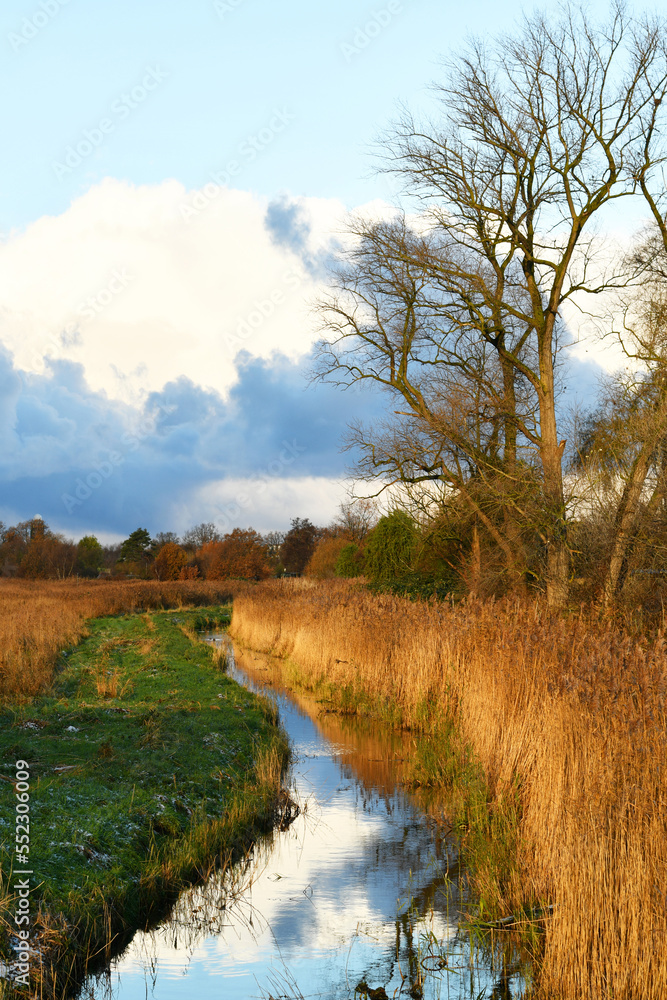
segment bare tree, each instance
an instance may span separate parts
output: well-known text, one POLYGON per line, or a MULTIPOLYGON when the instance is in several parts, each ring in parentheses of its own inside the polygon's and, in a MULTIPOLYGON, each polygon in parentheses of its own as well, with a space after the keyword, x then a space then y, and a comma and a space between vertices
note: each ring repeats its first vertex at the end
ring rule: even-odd
POLYGON ((632 283, 630 293, 618 296, 617 309, 622 315, 621 327, 606 334, 617 338, 627 359, 626 368, 605 379, 600 404, 579 426, 573 460, 573 472, 578 479, 581 507, 604 529, 606 537, 606 560, 600 579, 602 597, 606 606, 613 604, 622 593, 633 563, 649 555, 642 547, 642 538, 653 533, 651 561, 660 560, 656 534, 667 503, 667 237, 664 227, 654 224, 642 234, 625 260, 632 283))
MULTIPOLYGON (((480 524, 503 552, 512 586, 520 582, 526 567, 519 534, 512 529, 520 509, 518 483, 526 477, 527 465, 518 459, 517 428, 534 435, 534 403, 512 370, 507 380, 497 353, 477 332, 453 294, 433 276, 436 261, 449 262, 458 251, 436 235, 418 235, 401 215, 391 222, 369 223, 357 218, 353 230, 355 241, 336 274, 336 289, 320 304, 329 340, 320 347, 320 375, 345 385, 369 379, 396 399, 402 407, 381 425, 369 428, 354 426, 350 440, 360 455, 357 472, 367 479, 381 477, 384 483, 398 483, 428 490, 435 484, 462 496, 480 524), (505 516, 499 519, 490 512, 488 498, 499 494, 504 493, 500 506, 505 516)), ((510 316, 506 315, 504 336, 520 354, 510 316)))
POLYGON ((292 518, 290 530, 286 534, 280 549, 280 560, 288 573, 301 576, 314 551, 316 543, 321 534, 321 530, 311 523, 308 518, 292 518))
POLYGON ((187 530, 183 535, 182 544, 185 549, 189 551, 193 551, 200 548, 206 543, 220 541, 222 536, 212 522, 203 522, 187 530))
MULTIPOLYGON (((343 349, 332 353, 328 370, 342 372, 346 382, 369 378, 407 398, 409 416, 435 434, 420 387, 407 379, 406 364, 430 366, 441 380, 446 446, 467 454, 471 439, 450 434, 451 416, 464 398, 468 407, 479 390, 482 469, 487 467, 494 443, 502 450, 502 463, 492 463, 496 475, 513 476, 519 447, 533 448, 541 475, 541 526, 546 548, 546 588, 550 604, 560 606, 568 599, 569 558, 562 462, 565 444, 557 429, 555 364, 563 303, 570 300, 583 307, 587 297, 627 283, 627 269, 605 261, 590 223, 604 207, 618 199, 642 192, 647 199, 657 184, 658 133, 667 81, 662 23, 647 17, 634 19, 617 3, 605 25, 594 25, 582 9, 569 8, 555 21, 541 15, 526 17, 518 35, 502 37, 489 47, 478 42, 450 65, 447 81, 438 89, 443 111, 439 122, 422 129, 407 115, 388 140, 389 168, 404 178, 408 192, 420 199, 426 235, 395 255, 402 265, 403 301, 390 326, 394 337, 382 335, 387 368, 380 370, 358 315, 334 296, 328 331, 343 349), (522 409, 514 396, 517 386, 526 387, 536 406, 522 409), (436 345, 425 333, 436 329, 436 345), (430 300, 431 316, 420 302, 430 300)), ((372 316, 376 302, 349 287, 372 316)), ((384 294, 383 273, 377 275, 380 298, 384 294)), ((431 471, 446 481, 446 475, 438 465, 431 471)), ((656 217, 662 210, 657 194, 654 200, 656 217)), ((373 271, 362 258, 361 262, 369 278, 373 271)))
POLYGON ((372 498, 355 498, 340 503, 338 516, 327 529, 334 535, 340 534, 353 541, 359 543, 363 541, 378 521, 379 515, 376 501, 372 498))

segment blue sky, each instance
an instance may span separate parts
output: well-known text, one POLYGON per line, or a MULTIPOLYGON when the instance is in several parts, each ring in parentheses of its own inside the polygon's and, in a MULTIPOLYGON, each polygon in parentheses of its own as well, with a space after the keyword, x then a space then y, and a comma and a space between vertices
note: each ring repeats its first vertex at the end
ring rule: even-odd
POLYGON ((3 231, 29 223, 41 215, 64 212, 72 199, 108 175, 146 185, 176 177, 189 189, 198 187, 235 156, 241 144, 264 130, 277 109, 292 116, 287 128, 243 167, 242 186, 272 198, 277 192, 342 199, 350 207, 384 194, 367 153, 402 101, 419 110, 429 101, 428 85, 438 76, 440 60, 472 30, 507 28, 521 8, 478 0, 466 5, 410 0, 380 2, 289 0, 195 0, 187 4, 180 0, 112 0, 42 0, 6 0, 0 13, 0 40, 4 45, 0 85, 14 100, 4 103, 3 134, 10 137, 13 156, 4 158, 0 205, 3 231), (58 179, 52 165, 106 117, 114 126, 97 149, 67 176, 58 179), (131 94, 151 69, 165 75, 144 98, 132 102, 131 94))
MULTIPOLYGON (((283 529, 297 515, 325 524, 336 512, 349 459, 339 448, 348 420, 379 413, 379 402, 371 396, 342 397, 330 388, 308 388, 306 376, 315 335, 310 307, 347 210, 396 197, 390 180, 375 173, 378 138, 405 105, 419 114, 434 109, 430 85, 442 75, 441 64, 472 32, 510 30, 523 9, 517 4, 380 0, 376 3, 249 0, 133 0, 5 0, 0 15, 3 158, 0 164, 0 338, 4 394, 0 410, 4 457, 0 465, 0 516, 7 522, 41 513, 53 527, 75 537, 91 531, 106 539, 124 536, 140 524, 151 531, 184 530, 199 519, 283 529), (99 471, 137 425, 145 429, 107 478, 99 471), (304 442, 294 461, 280 465, 285 442, 304 442), (90 496, 74 504, 77 481, 90 496)), ((595 366, 572 377, 585 387, 595 366)))

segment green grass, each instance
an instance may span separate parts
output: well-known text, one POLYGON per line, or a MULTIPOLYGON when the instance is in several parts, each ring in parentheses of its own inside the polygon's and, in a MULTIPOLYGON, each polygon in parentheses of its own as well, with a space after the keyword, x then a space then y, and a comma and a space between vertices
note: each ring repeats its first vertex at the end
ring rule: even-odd
MULTIPOLYGON (((120 944, 134 929, 162 915, 183 884, 206 875, 216 857, 224 862, 247 845, 258 830, 270 826, 281 767, 286 763, 287 747, 270 704, 230 681, 211 648, 197 641, 194 629, 219 627, 229 620, 228 610, 219 608, 107 618, 91 621, 89 637, 74 649, 64 653, 52 692, 25 705, 0 708, 0 776, 12 778, 19 758, 30 763, 30 851, 32 924, 49 956, 50 978, 58 993, 81 976, 87 957, 120 944)), ((7 781, 0 781, 0 856, 2 867, 0 891, 0 951, 9 956, 9 936, 15 905, 11 897, 14 861, 14 789, 7 781)))

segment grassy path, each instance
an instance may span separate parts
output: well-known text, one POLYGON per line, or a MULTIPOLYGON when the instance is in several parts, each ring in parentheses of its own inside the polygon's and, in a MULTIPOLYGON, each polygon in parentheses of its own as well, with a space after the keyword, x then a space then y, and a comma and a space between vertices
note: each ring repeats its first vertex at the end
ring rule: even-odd
POLYGON ((90 623, 90 637, 60 657, 62 664, 50 693, 21 705, 5 705, 0 711, 0 956, 6 964, 15 957, 17 916, 27 912, 33 949, 29 963, 32 989, 40 976, 48 994, 59 995, 80 976, 89 959, 115 950, 134 930, 162 914, 184 884, 207 873, 216 857, 223 862, 249 844, 256 831, 271 825, 276 795, 288 749, 269 705, 228 679, 213 650, 196 640, 194 629, 227 624, 228 610, 220 608, 195 611, 165 612, 98 619, 90 623), (23 879, 15 848, 16 761, 26 761, 29 774, 29 904, 20 903, 17 886, 23 879))

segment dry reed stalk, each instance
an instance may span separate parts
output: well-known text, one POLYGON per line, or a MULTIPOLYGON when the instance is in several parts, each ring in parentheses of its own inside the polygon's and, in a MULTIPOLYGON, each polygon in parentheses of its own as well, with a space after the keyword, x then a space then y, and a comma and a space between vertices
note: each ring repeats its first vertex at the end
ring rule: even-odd
POLYGON ((342 581, 315 585, 297 580, 264 583, 235 600, 231 631, 238 640, 255 649, 289 657, 313 683, 324 682, 395 701, 407 726, 428 730, 443 716, 454 716, 462 736, 473 748, 488 777, 492 809, 517 789, 521 806, 515 874, 505 887, 507 910, 538 899, 555 903, 553 919, 548 923, 540 985, 544 994, 573 1000, 585 997, 656 1000, 667 995, 665 874, 667 870, 666 787, 667 761, 664 698, 667 687, 667 653, 662 632, 652 639, 633 637, 610 625, 554 615, 538 604, 471 602, 453 607, 361 592, 342 581))

